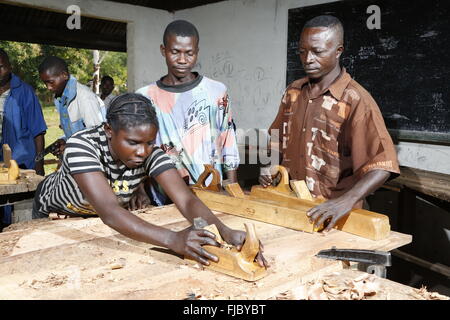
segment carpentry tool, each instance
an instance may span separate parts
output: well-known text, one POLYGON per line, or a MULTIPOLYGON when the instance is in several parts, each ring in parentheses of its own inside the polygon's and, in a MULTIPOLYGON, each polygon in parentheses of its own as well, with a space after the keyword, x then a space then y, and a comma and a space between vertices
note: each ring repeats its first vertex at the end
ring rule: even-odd
MULTIPOLYGON (((287 171, 283 166, 277 166, 282 175, 280 183, 276 186, 270 186, 266 188, 259 186, 253 186, 249 195, 245 194, 237 183, 225 185, 228 195, 220 190, 220 174, 210 165, 205 165, 205 170, 195 185, 191 186, 192 190, 203 203, 211 209, 222 212, 240 216, 297 230, 308 232, 320 231, 324 226, 320 226, 316 231, 305 213, 325 200, 315 199, 311 201, 297 198, 294 192, 290 189, 287 171), (208 186, 204 185, 206 178, 212 174, 212 183, 208 186)), ((389 237, 390 233, 389 217, 381 214, 361 209, 354 209, 346 216, 340 219, 334 228, 372 240, 381 240, 389 237)))
POLYGON ((219 258, 218 262, 210 261, 210 265, 206 267, 206 268, 248 281, 255 281, 260 279, 267 275, 267 270, 256 262, 255 259, 259 251, 259 241, 253 224, 249 224, 245 223, 246 235, 245 241, 240 251, 238 251, 235 247, 224 242, 219 233, 215 225, 209 225, 208 227, 205 220, 201 218, 194 218, 194 227, 198 229, 205 229, 215 234, 216 236, 216 241, 220 243, 222 247, 217 247, 208 245, 204 245, 203 248, 210 253, 215 255, 219 258))
POLYGON ((36 155, 35 160, 37 162, 42 160, 47 154, 56 152, 59 148, 60 144, 60 139, 58 139, 49 145, 42 151, 36 155))
POLYGON ((204 171, 199 178, 196 184, 190 188, 198 198, 210 209, 243 217, 282 226, 296 230, 300 230, 312 233, 314 228, 313 224, 309 222, 306 214, 287 207, 279 206, 277 202, 273 203, 268 203, 254 200, 244 193, 238 184, 230 184, 225 187, 229 194, 224 191, 220 191, 220 174, 211 165, 207 164, 204 171), (212 183, 206 187, 205 182, 206 178, 213 174, 212 183))
POLYGON ((389 252, 374 250, 343 249, 336 249, 336 247, 332 247, 332 249, 322 250, 316 255, 316 257, 336 260, 345 261, 357 262, 362 269, 368 273, 374 274, 382 278, 386 278, 386 267, 391 266, 391 253, 389 252))
POLYGON ((8 144, 3 144, 3 152, 4 166, 0 168, 0 184, 17 184, 17 180, 19 177, 20 170, 18 165, 16 161, 12 159, 12 152, 8 144))
MULTIPOLYGON (((276 186, 270 186, 266 188, 258 185, 252 187, 250 194, 250 198, 261 201, 276 201, 278 204, 303 211, 306 211, 313 207, 323 203, 325 199, 316 198, 311 201, 307 200, 312 198, 305 184, 297 181, 291 181, 291 185, 294 185, 296 192, 293 192, 289 187, 289 180, 287 170, 281 166, 273 166, 272 172, 280 172, 282 177, 280 183, 276 186), (301 198, 298 197, 296 193, 300 194, 301 198)), ((340 219, 334 228, 346 232, 367 238, 373 240, 381 240, 387 238, 390 233, 390 225, 388 216, 362 209, 353 209, 348 215, 340 219)))

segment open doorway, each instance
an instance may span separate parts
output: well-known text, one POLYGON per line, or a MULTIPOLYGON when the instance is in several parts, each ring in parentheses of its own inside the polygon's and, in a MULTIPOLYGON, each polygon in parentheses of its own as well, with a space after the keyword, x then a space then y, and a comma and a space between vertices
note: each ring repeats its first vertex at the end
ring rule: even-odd
MULTIPOLYGON (((48 129, 45 138, 45 145, 47 146, 57 140, 63 133, 59 126, 59 116, 55 108, 53 100, 53 96, 46 88, 43 82, 39 79, 38 66, 46 56, 58 56, 65 60, 68 64, 70 73, 82 84, 87 85, 95 92, 94 83, 94 50, 49 45, 7 41, 0 41, 0 48, 4 49, 8 54, 12 65, 13 73, 17 75, 25 82, 33 87, 41 104, 48 129)), ((107 75, 114 79, 114 85, 113 94, 116 95, 127 92, 127 54, 123 52, 105 51, 98 50, 99 60, 99 79, 107 75)), ((56 157, 49 153, 45 158, 45 171, 46 175, 53 172, 56 168, 57 164, 56 157)))

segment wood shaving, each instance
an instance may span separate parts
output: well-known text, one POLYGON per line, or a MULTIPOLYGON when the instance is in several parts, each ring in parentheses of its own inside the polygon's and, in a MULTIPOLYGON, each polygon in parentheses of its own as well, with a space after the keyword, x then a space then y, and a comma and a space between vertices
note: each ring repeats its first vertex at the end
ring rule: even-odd
POLYGON ((29 286, 30 287, 34 289, 40 289, 44 287, 49 287, 47 286, 54 287, 64 285, 67 281, 68 280, 68 276, 64 275, 65 276, 57 275, 52 273, 52 274, 48 276, 45 280, 41 281, 36 279, 32 280, 29 286))
POLYGON ((413 293, 410 295, 420 300, 450 300, 450 297, 445 296, 435 292, 428 292, 426 286, 423 286, 419 289, 413 289, 413 293))
POLYGON ((125 267, 126 263, 126 259, 124 258, 119 258, 119 259, 111 261, 109 265, 109 267, 111 270, 115 270, 120 269, 125 267))
POLYGON ((375 295, 379 289, 380 285, 376 277, 369 274, 365 275, 362 275, 352 280, 347 280, 339 282, 328 279, 313 280, 292 289, 290 293, 284 295, 284 297, 291 295, 293 299, 300 300, 362 300, 367 297, 375 295))

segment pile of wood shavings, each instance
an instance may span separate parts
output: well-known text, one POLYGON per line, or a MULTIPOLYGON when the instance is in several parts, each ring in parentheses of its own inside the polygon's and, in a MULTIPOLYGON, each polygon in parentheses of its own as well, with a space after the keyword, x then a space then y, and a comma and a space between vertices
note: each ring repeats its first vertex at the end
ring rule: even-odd
POLYGON ((305 300, 362 300, 368 297, 375 295, 379 289, 378 277, 368 274, 364 274, 352 280, 349 279, 341 281, 334 279, 323 279, 310 281, 278 296, 277 299, 282 300, 288 299, 305 300))
POLYGON ((34 279, 29 284, 25 281, 19 285, 21 286, 25 285, 31 288, 36 289, 40 289, 46 287, 55 287, 60 286, 66 284, 68 280, 68 276, 64 275, 57 275, 52 273, 52 274, 48 276, 45 280, 42 281, 34 279))
POLYGON ((425 286, 423 286, 419 289, 413 289, 413 291, 410 295, 417 299, 422 300, 450 300, 450 298, 446 296, 438 294, 439 293, 433 292, 428 292, 425 286))

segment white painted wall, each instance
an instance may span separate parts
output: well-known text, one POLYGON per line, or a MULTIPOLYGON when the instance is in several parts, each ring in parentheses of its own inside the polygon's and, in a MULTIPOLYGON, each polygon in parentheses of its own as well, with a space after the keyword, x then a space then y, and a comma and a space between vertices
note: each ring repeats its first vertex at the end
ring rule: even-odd
MULTIPOLYGON (((174 19, 185 19, 195 24, 199 30, 200 36, 200 51, 198 71, 227 85, 234 110, 234 116, 237 127, 245 129, 254 128, 268 128, 276 114, 285 85, 286 70, 288 9, 330 2, 326 0, 231 0, 175 12, 174 19)), ((402 142, 397 147, 400 164, 425 170, 450 174, 450 147, 402 142)), ((244 137, 240 135, 239 142, 243 142, 244 137)))
MULTIPOLYGON (((71 5, 76 5, 80 7, 82 16, 84 15, 95 18, 124 22, 128 23, 127 28, 128 78, 128 87, 131 92, 147 84, 157 78, 166 71, 165 64, 161 63, 161 56, 159 50, 159 45, 162 41, 162 35, 166 25, 172 21, 174 15, 166 11, 106 1, 95 0, 13 0, 15 1, 8 1, 12 4, 20 4, 47 10, 51 10, 66 13, 67 7, 71 5)), ((82 17, 81 19, 81 27, 83 26, 82 17)))
POLYGON ((196 25, 200 34, 200 49, 198 70, 202 73, 227 85, 234 111, 234 116, 237 127, 246 129, 253 128, 267 128, 275 117, 286 82, 286 53, 288 9, 327 2, 318 0, 307 1, 283 0, 231 0, 175 12, 175 19, 185 19, 196 25))

